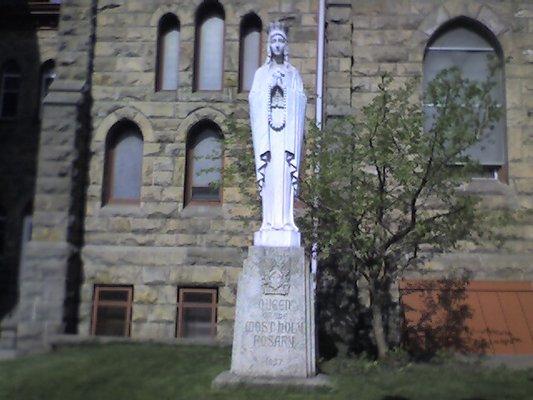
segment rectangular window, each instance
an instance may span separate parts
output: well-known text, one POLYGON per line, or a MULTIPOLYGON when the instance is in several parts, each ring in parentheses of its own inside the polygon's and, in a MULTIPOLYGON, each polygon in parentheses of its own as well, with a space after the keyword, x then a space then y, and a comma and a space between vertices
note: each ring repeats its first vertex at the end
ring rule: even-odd
POLYGON ((133 286, 112 286, 96 285, 94 293, 92 327, 92 334, 102 336, 130 336, 131 326, 131 318, 133 291, 133 286))
POLYGON ((216 334, 217 289, 195 288, 178 288, 177 327, 176 331, 177 337, 186 338, 214 338, 216 334))

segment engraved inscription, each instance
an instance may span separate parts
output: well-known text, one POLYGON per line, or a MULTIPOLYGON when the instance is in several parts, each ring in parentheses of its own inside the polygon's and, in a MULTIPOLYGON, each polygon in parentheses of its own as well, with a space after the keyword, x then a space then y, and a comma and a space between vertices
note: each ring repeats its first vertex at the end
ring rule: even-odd
POLYGON ((263 299, 259 301, 259 305, 262 311, 290 311, 294 308, 293 306, 294 300, 284 300, 268 299, 263 299))
POLYGON ((273 358, 267 357, 264 359, 264 363, 267 365, 274 367, 281 366, 283 362, 283 359, 279 358, 273 358))
POLYGON ((267 321, 246 321, 244 328, 245 333, 252 335, 252 343, 254 347, 264 347, 295 348, 296 338, 297 334, 302 335, 305 331, 305 327, 303 322, 268 321, 267 321))

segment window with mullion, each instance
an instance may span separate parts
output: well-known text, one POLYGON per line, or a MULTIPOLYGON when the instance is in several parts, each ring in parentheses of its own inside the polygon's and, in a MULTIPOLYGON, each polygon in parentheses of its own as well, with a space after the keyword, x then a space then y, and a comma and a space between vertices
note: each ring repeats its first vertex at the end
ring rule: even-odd
POLYGON ((214 338, 216 334, 216 321, 217 293, 217 289, 199 288, 178 288, 177 324, 176 336, 184 338, 214 338))
POLYGON ((94 292, 92 328, 92 335, 103 336, 130 336, 131 330, 131 318, 133 294, 133 287, 129 286, 118 286, 96 285, 94 292))

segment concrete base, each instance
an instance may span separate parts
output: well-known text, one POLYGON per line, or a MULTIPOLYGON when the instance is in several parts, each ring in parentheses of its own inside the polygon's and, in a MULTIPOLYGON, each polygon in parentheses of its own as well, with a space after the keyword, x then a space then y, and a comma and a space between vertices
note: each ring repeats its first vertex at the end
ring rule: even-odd
POLYGON ((229 371, 224 371, 216 377, 212 383, 212 387, 216 389, 243 387, 264 387, 291 388, 303 390, 309 390, 332 389, 334 387, 329 377, 323 374, 319 374, 313 377, 305 378, 277 377, 245 376, 235 374, 229 371))

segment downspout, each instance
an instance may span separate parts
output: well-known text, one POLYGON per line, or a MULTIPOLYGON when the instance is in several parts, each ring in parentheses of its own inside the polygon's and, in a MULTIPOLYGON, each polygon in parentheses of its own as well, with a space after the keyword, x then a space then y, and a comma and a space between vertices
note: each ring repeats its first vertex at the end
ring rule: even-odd
MULTIPOLYGON (((319 0, 318 7, 317 53, 316 82, 316 112, 315 117, 317 129, 322 130, 323 115, 324 67, 325 29, 325 22, 326 0, 319 0)), ((313 356, 308 358, 308 372, 310 376, 316 374, 316 360, 318 352, 316 322, 315 312, 317 279, 317 254, 318 248, 316 240, 318 228, 317 220, 313 221, 313 235, 314 239, 311 251, 311 281, 308 287, 311 297, 311 305, 308 316, 312 327, 310 338, 311 342, 308 349, 313 356)), ((318 174, 320 171, 320 165, 317 165, 313 173, 318 174)), ((314 199, 315 205, 318 203, 318 199, 314 199)))
MULTIPOLYGON (((318 9, 318 20, 317 43, 317 57, 316 80, 316 110, 315 119, 317 128, 321 131, 323 122, 323 114, 324 102, 323 98, 324 86, 324 61, 325 39, 325 24, 326 0, 319 0, 318 9)), ((317 256, 317 244, 316 242, 312 244, 311 259, 311 271, 313 278, 313 291, 316 290, 317 256)), ((313 173, 319 173, 320 166, 319 165, 313 173)))

